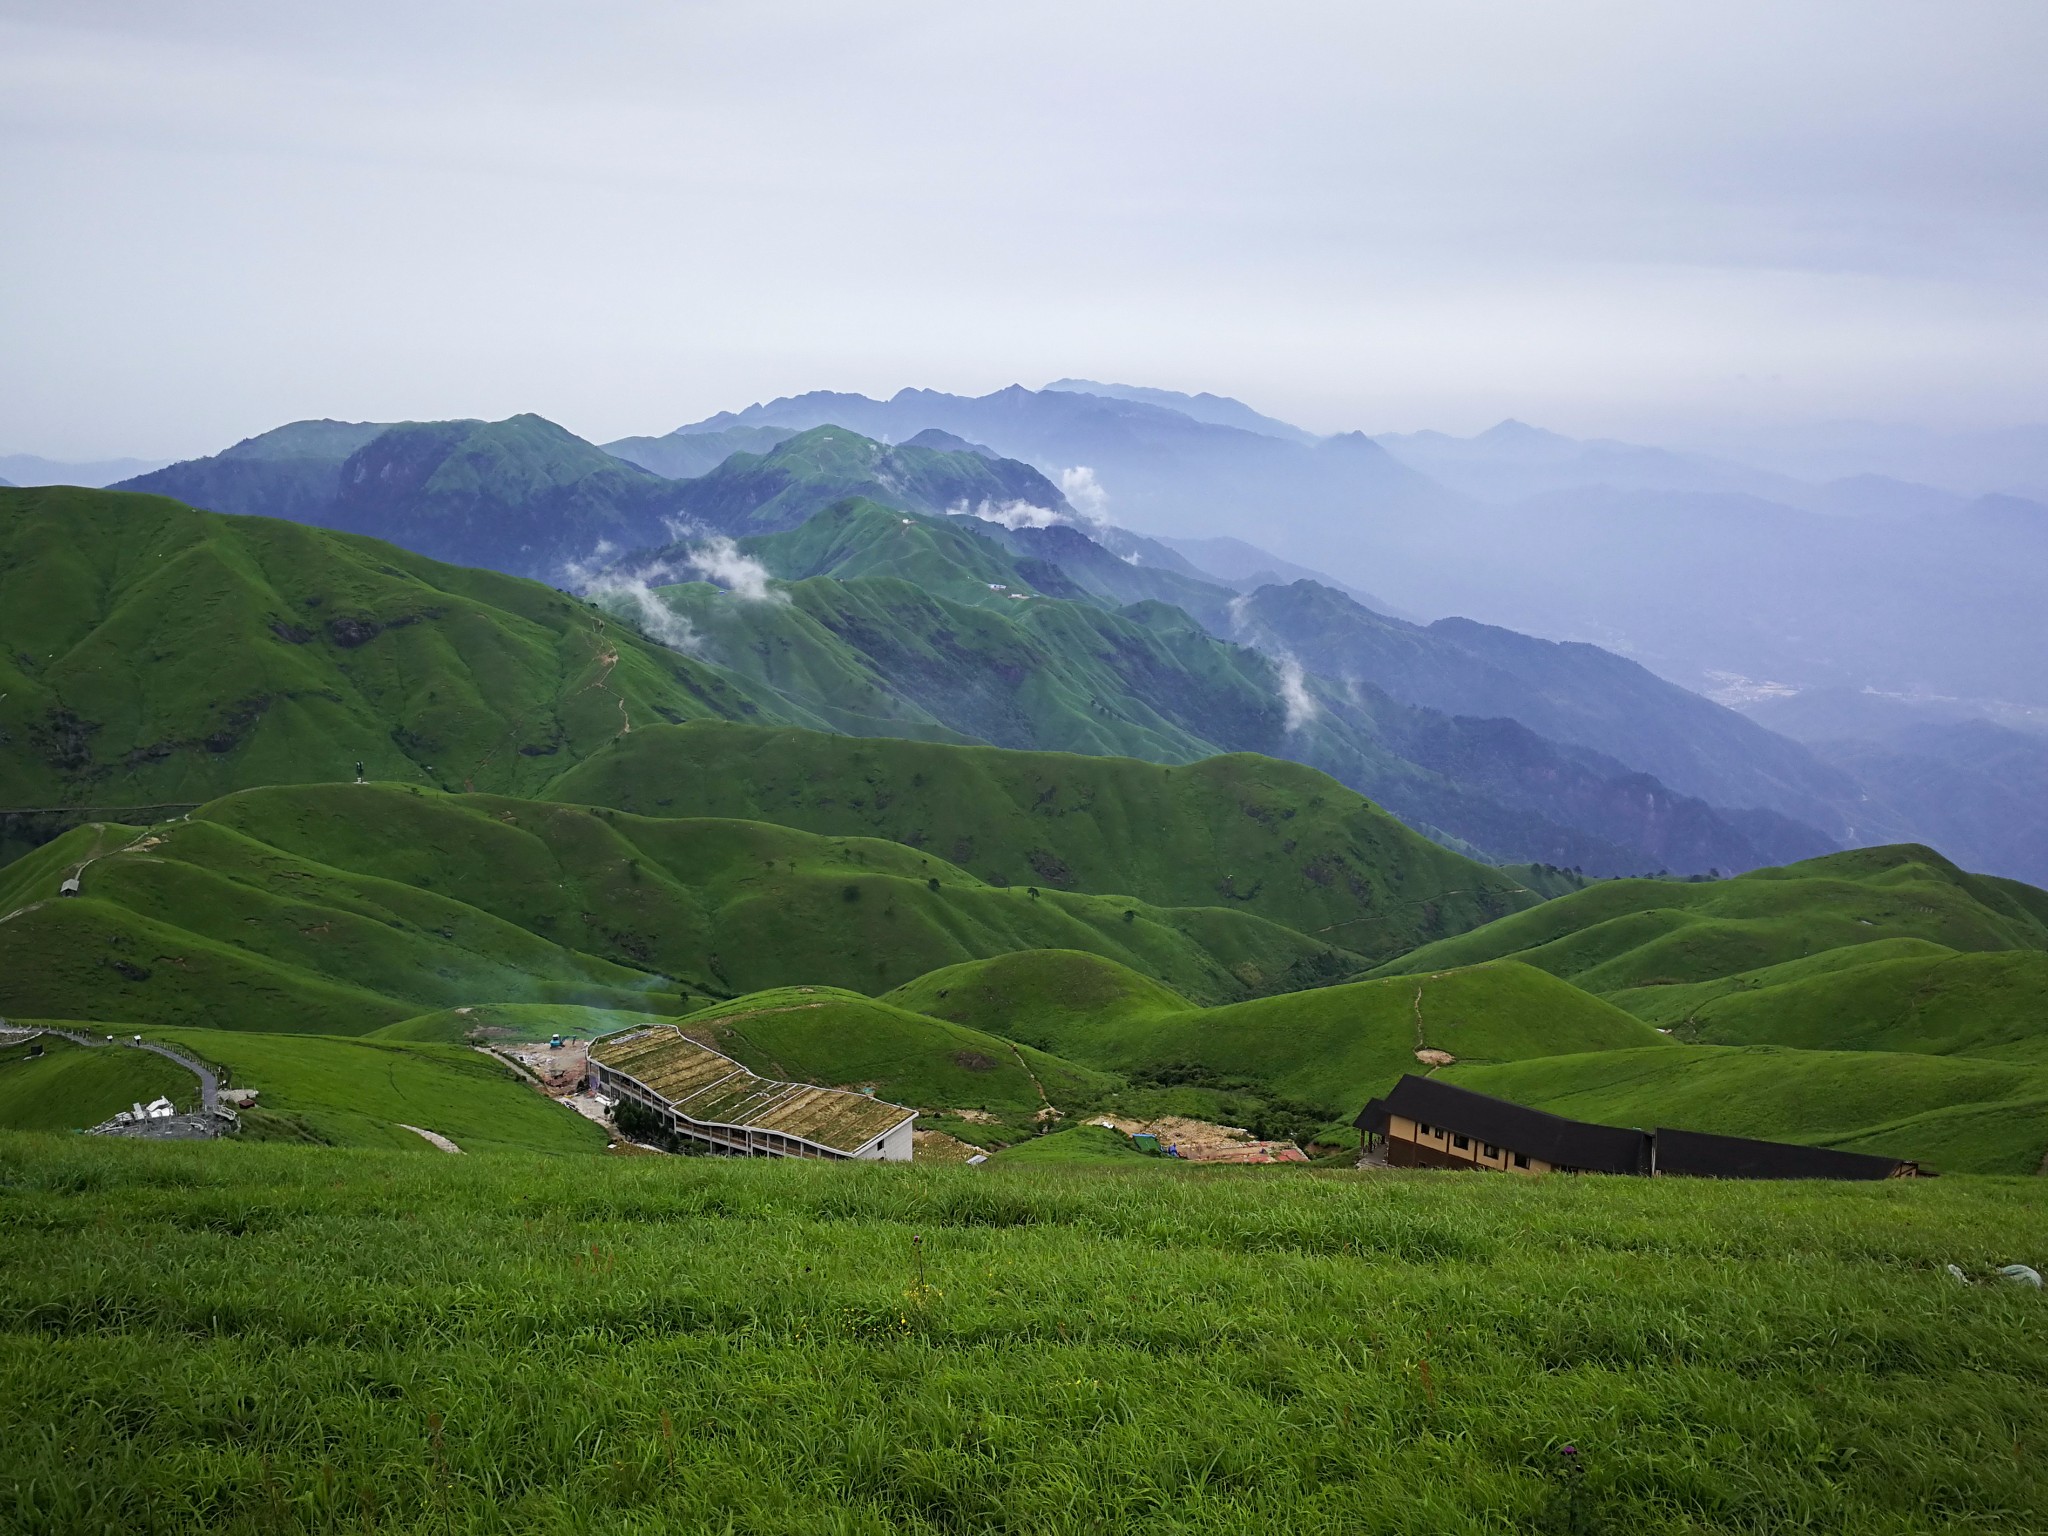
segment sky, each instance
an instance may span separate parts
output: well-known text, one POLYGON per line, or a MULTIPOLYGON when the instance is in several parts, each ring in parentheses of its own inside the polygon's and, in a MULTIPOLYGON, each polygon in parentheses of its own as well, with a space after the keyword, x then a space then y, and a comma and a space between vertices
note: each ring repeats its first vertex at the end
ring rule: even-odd
POLYGON ((908 385, 975 393, 1071 375, 1229 394, 1318 431, 1479 430, 1508 415, 1576 434, 1681 440, 1730 426, 1863 418, 1956 429, 2048 420, 2048 12, 2041 0, 1684 0, 1178 3, 521 3, 0 0, 0 452, 187 457, 300 416, 385 420, 539 412, 594 440, 654 431, 772 396, 828 387, 884 395, 908 385))

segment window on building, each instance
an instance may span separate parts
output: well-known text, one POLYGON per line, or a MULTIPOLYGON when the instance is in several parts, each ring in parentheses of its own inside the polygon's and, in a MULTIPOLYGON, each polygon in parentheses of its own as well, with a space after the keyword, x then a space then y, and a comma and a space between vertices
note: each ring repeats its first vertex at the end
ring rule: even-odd
POLYGON ((1418 1123, 1418 1134, 1426 1136, 1432 1134, 1432 1128, 1426 1123, 1418 1123))
POLYGON ((1470 1143, 1468 1138, 1462 1135, 1458 1135, 1453 1137, 1453 1144, 1456 1149, 1463 1150, 1469 1149, 1470 1143))
POLYGON ((1513 1165, 1518 1168, 1526 1168, 1530 1165, 1527 1156, 1518 1153, 1513 1155, 1513 1165))
POLYGON ((1484 1146, 1484 1155, 1489 1158, 1497 1159, 1500 1155, 1500 1149, 1496 1144, 1486 1143, 1484 1146))

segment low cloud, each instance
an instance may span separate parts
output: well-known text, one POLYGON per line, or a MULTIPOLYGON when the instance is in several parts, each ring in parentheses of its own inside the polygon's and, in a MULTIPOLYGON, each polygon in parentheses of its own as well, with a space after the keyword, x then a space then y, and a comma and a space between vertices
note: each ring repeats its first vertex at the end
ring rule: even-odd
POLYGON ((1274 659, 1279 674, 1280 694, 1286 712, 1285 727, 1288 732, 1294 732, 1315 719, 1319 713, 1319 707, 1306 688, 1305 672, 1299 661, 1291 655, 1283 654, 1274 659))
POLYGON ((1059 482, 1062 493, 1079 516, 1086 522, 1100 524, 1108 521, 1109 496, 1098 480, 1092 468, 1083 464, 1060 470, 1059 482))
POLYGON ((970 507, 964 500, 948 508, 949 515, 971 517, 996 524, 1012 530, 1070 524, 1071 519, 1066 513, 1053 509, 1034 506, 1021 500, 998 504, 985 499, 979 505, 970 507))
POLYGON ((739 551, 734 540, 724 535, 715 535, 688 550, 682 558, 686 568, 724 588, 743 601, 788 602, 787 593, 770 587, 771 574, 760 561, 739 551))
POLYGON ((654 586, 674 581, 676 573, 667 561, 658 560, 633 568, 603 566, 602 561, 615 551, 608 541, 600 541, 589 560, 567 562, 563 570, 568 587, 634 624, 643 633, 661 645, 695 656, 701 653, 700 638, 687 618, 673 610, 655 593, 654 586))
MULTIPOLYGON (((1253 599, 1252 594, 1240 594, 1226 604, 1231 630, 1272 662, 1276 670, 1280 697, 1285 713, 1285 730, 1291 734, 1316 719, 1321 708, 1307 688, 1305 669, 1296 657, 1255 620, 1248 618, 1248 610, 1253 599)), ((1355 684, 1350 684, 1353 700, 1357 701, 1355 684)))

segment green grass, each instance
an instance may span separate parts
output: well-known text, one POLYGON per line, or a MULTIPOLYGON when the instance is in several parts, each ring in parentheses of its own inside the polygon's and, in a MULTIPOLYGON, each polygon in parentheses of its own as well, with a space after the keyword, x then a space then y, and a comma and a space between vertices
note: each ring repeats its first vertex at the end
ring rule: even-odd
POLYGON ((627 1011, 552 1004, 481 1004, 424 1014, 375 1030, 366 1039, 402 1042, 466 1043, 473 1035, 485 1040, 542 1042, 556 1034, 588 1041, 596 1036, 643 1024, 671 1022, 671 1016, 627 1011))
POLYGON ((1964 1058, 1893 1052, 1803 1051, 1774 1046, 1669 1046, 1446 1069, 1443 1075, 1459 1085, 1578 1119, 1648 1128, 1658 1125, 1764 1139, 1838 1146, 1928 1162, 1943 1172, 2033 1174, 2048 1149, 2048 1069, 1964 1058))
POLYGON ((1387 973, 1409 973, 1511 955, 1600 993, 1725 977, 1881 939, 1916 938, 1957 950, 2048 949, 2048 892, 1963 872, 1929 848, 1903 844, 1824 857, 1724 881, 1694 884, 1647 880, 1607 881, 1465 934, 1423 947, 1382 968, 1387 973))
POLYGON ((84 1130, 111 1118, 117 1112, 167 1095, 183 1110, 197 1109, 197 1081, 191 1072, 155 1054, 115 1046, 83 1047, 61 1037, 45 1036, 31 1042, 0 1046, 0 1128, 29 1131, 84 1130))
POLYGON ((688 1033, 767 1077, 873 1090, 883 1098, 926 1109, 976 1109, 1028 1120, 1047 1101, 1063 1107, 1089 1102, 1113 1085, 1113 1079, 1031 1047, 852 993, 817 986, 772 990, 700 1010, 679 1021, 688 1033))
POLYGON ((2048 893, 2016 882, 1968 874, 1924 846, 1862 849, 1704 885, 1640 880, 1605 882, 1407 954, 1374 974, 1403 974, 1509 956, 1558 975, 1690 1040, 1864 1050, 1994 1054, 2019 1060, 2048 1059, 2048 893))
POLYGON ((244 1113, 244 1135, 254 1139, 310 1140, 333 1146, 403 1148, 446 1157, 404 1126, 413 1125, 445 1135, 468 1153, 510 1151, 557 1153, 602 1152, 608 1140, 604 1130, 528 1085, 510 1067, 466 1046, 225 1031, 177 1029, 144 1031, 145 1035, 180 1047, 226 1073, 232 1085, 259 1089, 258 1108, 244 1113))
MULTIPOLYGON (((1254 1093, 1315 1108, 1328 1120, 1344 1122, 1406 1072, 1427 1071, 1414 1054, 1419 1047, 1447 1051, 1463 1061, 1498 1061, 1592 1051, 1667 1048, 1663 1037, 1626 1013, 1537 970, 1510 962, 1429 976, 1351 983, 1205 1009, 1179 1005, 1156 987, 1086 956, 1011 956, 949 969, 891 994, 886 999, 1017 1039, 1074 1061, 1123 1074, 1137 1086, 1254 1093)), ((1221 1107, 1189 1104, 1177 1110, 1211 1118, 1221 1107)))
POLYGON ((1129 896, 1167 907, 1226 907, 1290 926, 1338 948, 1369 956, 1454 933, 1536 901, 1517 880, 1439 848, 1320 772, 1270 758, 1234 754, 1177 767, 1113 758, 892 740, 852 741, 804 731, 683 727, 636 731, 612 749, 566 773, 549 792, 565 800, 612 806, 646 815, 741 817, 787 825, 827 836, 884 838, 941 858, 991 883, 1129 896))
POLYGON ((1984 1057, 2048 1065, 2048 954, 2032 951, 1889 958, 1819 976, 1787 980, 1703 1002, 1689 1011, 1684 1029, 1688 1037, 1717 1044, 1771 1042, 1817 1049, 1906 1051, 1984 1057))
POLYGON ((915 1169, 681 1160, 466 1158, 258 1146, 152 1147, 5 1136, 0 1150, 0 1523, 35 1532, 365 1530, 435 1533, 732 1530, 866 1533, 1686 1531, 2025 1532, 2048 1508, 2048 1345, 2038 1292, 1954 1283, 1941 1267, 2048 1261, 2048 1188, 2033 1180, 1813 1186, 1158 1169, 915 1169))
POLYGON ((1127 898, 989 885, 936 856, 870 838, 828 837, 760 822, 630 816, 603 809, 347 783, 241 791, 119 847, 133 833, 81 827, 0 871, 0 911, 28 906, 0 924, 0 1009, 27 1015, 145 1018, 184 1025, 359 1036, 432 1011, 489 1003, 547 1003, 666 1014, 711 997, 803 982, 880 992, 949 963, 1030 947, 1085 948, 1138 968, 1203 1001, 1244 997, 1344 971, 1344 952, 1255 914, 1220 907, 1169 909, 1127 898), (57 900, 59 880, 84 864, 81 896, 57 900))
POLYGON ((61 488, 0 491, 0 732, 16 744, 0 757, 0 806, 198 803, 243 786, 350 778, 359 759, 376 779, 527 794, 617 735, 626 723, 757 715, 800 720, 729 675, 645 641, 592 608, 540 583, 435 562, 385 543, 276 520, 202 513, 160 497, 61 488))
POLYGON ((1139 1150, 1127 1135, 1110 1127, 1083 1124, 1020 1142, 993 1154, 992 1160, 1006 1164, 1047 1165, 1079 1164, 1124 1166, 1132 1162, 1151 1160, 1151 1155, 1139 1150))

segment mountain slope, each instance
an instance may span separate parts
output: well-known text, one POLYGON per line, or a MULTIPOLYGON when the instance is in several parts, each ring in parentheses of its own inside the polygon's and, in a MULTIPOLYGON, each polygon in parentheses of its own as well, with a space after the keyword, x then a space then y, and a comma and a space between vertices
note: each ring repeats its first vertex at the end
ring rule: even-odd
POLYGON ((1383 969, 1390 973, 1409 973, 1512 956, 1598 991, 1709 980, 1836 949, 1891 938, 1927 940, 1961 952, 2048 948, 2048 893, 2008 881, 1968 874, 1927 848, 1908 845, 1841 853, 1704 885, 1634 880, 1606 882, 1401 958, 1383 969))
POLYGON ((1445 1052, 1464 1062, 1508 1061, 1587 1052, 1660 1052, 1671 1047, 1639 1020, 1538 970, 1511 963, 1434 974, 1424 979, 1360 982, 1218 1007, 1185 1008, 1089 958, 1016 956, 956 966, 901 987, 883 1000, 1004 1034, 1075 1061, 1126 1073, 1135 1081, 1218 1090, 1239 1082, 1315 1108, 1333 1120, 1348 1120, 1372 1096, 1419 1067, 1417 1051, 1445 1052))
POLYGON ((1027 506, 1046 512, 1072 512, 1058 488, 1030 466, 1010 459, 992 459, 972 451, 910 445, 890 446, 832 424, 797 433, 764 453, 735 453, 708 473, 679 487, 678 507, 707 528, 735 535, 772 532, 796 527, 826 507, 849 497, 864 497, 910 511, 941 515, 955 508, 1027 506))
POLYGON ((81 828, 0 870, 0 1013, 358 1035, 444 1008, 492 1002, 549 1002, 634 1011, 671 1012, 684 998, 808 982, 878 991, 957 960, 1034 948, 1088 949, 1149 973, 1186 995, 1221 1001, 1334 976, 1360 963, 1348 952, 1249 912, 988 884, 937 855, 869 838, 833 838, 753 821, 637 817, 526 800, 436 794, 397 786, 343 784, 242 791, 151 830, 81 828), (76 873, 82 894, 60 898, 59 882, 76 873))
MULTIPOLYGON (((687 624, 706 658, 782 696, 791 708, 860 734, 958 734, 1007 747, 1134 755, 1170 762, 1246 750, 1307 763, 1383 803, 1414 826, 1497 859, 1582 868, 1597 873, 1745 868, 1826 849, 1827 838, 1767 814, 1730 816, 1598 754, 1549 742, 1509 720, 1457 719, 1399 703, 1368 683, 1338 684, 1304 674, 1281 650, 1273 656, 1211 635, 1181 608, 1151 600, 1117 608, 1069 578, 1064 547, 1043 544, 1062 564, 1004 550, 1005 533, 973 519, 925 519, 855 500, 834 505, 795 531, 743 542, 742 550, 791 584, 767 594, 687 583, 656 594, 687 624)), ((1065 539, 1126 570, 1071 528, 1065 539)), ((1174 576, 1169 579, 1220 599, 1220 591, 1174 576)))
POLYGON ((993 884, 1127 894, 1166 907, 1229 906, 1369 955, 1407 947, 1432 932, 1458 931, 1536 899, 1509 876, 1443 850, 1319 773, 1294 764, 1246 755, 1213 758, 1176 768, 1129 760, 885 740, 854 742, 797 730, 684 728, 642 730, 561 776, 550 792, 558 798, 654 815, 747 817, 831 836, 882 837, 944 859, 993 884))
POLYGON ((1240 634, 1286 647, 1314 672, 1336 679, 1360 678, 1401 700, 1453 715, 1509 718, 1554 741, 1587 747, 1655 776, 1675 790, 1724 806, 1765 808, 1844 836, 1863 810, 1855 783, 1804 748, 1705 698, 1666 682, 1635 663, 1591 645, 1555 643, 1457 618, 1420 626, 1379 615, 1326 586, 1302 581, 1257 589, 1235 605, 1230 616, 1240 634))
POLYGON ((2048 892, 2007 880, 1966 874, 1928 849, 1906 846, 1856 851, 1701 886, 1624 880, 1598 885, 1401 958, 1382 973, 1419 972, 1508 955, 1571 980, 1688 1041, 2048 1061, 2048 892))
POLYGON ((601 541, 623 546, 654 543, 677 506, 673 483, 610 454, 538 416, 527 414, 496 422, 468 420, 395 424, 299 422, 245 441, 211 458, 189 461, 124 482, 119 488, 168 495, 209 510, 280 517, 389 540, 434 558, 530 576, 558 577, 570 563, 591 559, 601 541))
POLYGON ((0 755, 0 804, 111 806, 200 801, 249 784, 319 781, 351 776, 358 760, 373 777, 525 793, 632 724, 713 716, 799 718, 694 659, 641 640, 591 608, 540 584, 434 562, 385 544, 266 519, 222 517, 149 496, 61 489, 0 492, 0 731, 12 745, 0 755))

